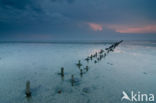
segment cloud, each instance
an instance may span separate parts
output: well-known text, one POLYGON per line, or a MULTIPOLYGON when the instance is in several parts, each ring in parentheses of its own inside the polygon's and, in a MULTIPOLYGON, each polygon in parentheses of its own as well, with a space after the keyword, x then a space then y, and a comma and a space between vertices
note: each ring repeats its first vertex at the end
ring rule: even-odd
MULTIPOLYGON (((26 35, 30 33, 30 35, 37 34, 52 34, 56 37, 61 38, 82 38, 86 37, 87 39, 92 38, 94 39, 99 38, 101 39, 106 38, 111 38, 111 35, 113 38, 122 37, 122 33, 127 33, 127 32, 131 33, 141 31, 140 28, 144 28, 144 32, 147 31, 154 32, 155 27, 152 26, 153 30, 147 30, 148 27, 144 26, 129 26, 129 24, 139 24, 137 25, 146 24, 156 24, 154 21, 156 21, 156 5, 155 7, 156 0, 119 0, 115 3, 114 0, 0 0, 0 41, 4 35, 9 40, 11 35, 20 33, 21 34, 26 35), (105 24, 120 24, 112 27, 105 26, 105 24), (90 34, 96 34, 103 34, 99 36, 95 35, 90 34), (90 29, 91 31, 87 30, 90 29)), ((138 35, 141 37, 146 37, 143 35, 138 35)), ((136 38, 137 35, 132 35, 136 38)), ((128 36, 129 35, 123 35, 128 36)), ((150 37, 150 35, 147 36, 150 37)))
POLYGON ((103 29, 102 25, 94 23, 88 23, 89 26, 92 30, 97 31, 102 31, 103 29))
POLYGON ((21 9, 25 9, 25 7, 31 3, 30 0, 21 0, 23 1, 19 0, 21 1, 17 0, 1 0, 0 2, 1 6, 3 6, 5 8, 12 8, 21 9))
POLYGON ((132 27, 125 25, 108 25, 107 27, 110 29, 117 31, 115 32, 124 33, 156 33, 156 25, 152 25, 140 26, 135 27, 137 26, 133 27, 132 27))
POLYGON ((63 2, 72 3, 76 1, 74 0, 50 0, 53 2, 63 2))

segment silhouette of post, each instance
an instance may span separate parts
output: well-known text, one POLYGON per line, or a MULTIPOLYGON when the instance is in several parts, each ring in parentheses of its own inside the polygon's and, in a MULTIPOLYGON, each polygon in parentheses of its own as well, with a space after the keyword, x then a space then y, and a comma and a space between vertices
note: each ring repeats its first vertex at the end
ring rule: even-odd
POLYGON ((82 78, 83 72, 83 71, 84 70, 80 69, 80 74, 82 78))
POLYGON ((74 85, 74 75, 72 75, 71 78, 71 83, 73 87, 74 85))
POLYGON ((80 69, 80 68, 82 65, 80 60, 79 60, 77 65, 79 69, 80 69))
POLYGON ((26 84, 26 89, 25 93, 27 97, 31 97, 30 85, 30 81, 27 81, 26 84))
POLYGON ((87 65, 85 69, 86 69, 86 71, 88 71, 88 70, 89 69, 87 65))
POLYGON ((61 71, 61 76, 64 77, 64 68, 62 66, 61 71))

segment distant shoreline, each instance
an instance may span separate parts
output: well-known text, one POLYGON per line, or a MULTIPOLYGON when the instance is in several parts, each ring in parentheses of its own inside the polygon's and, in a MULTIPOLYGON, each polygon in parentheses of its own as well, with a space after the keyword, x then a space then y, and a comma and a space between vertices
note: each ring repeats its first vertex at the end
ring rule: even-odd
MULTIPOLYGON (((111 44, 119 41, 121 40, 102 40, 104 41, 100 40, 99 41, 97 40, 85 40, 81 41, 0 41, 0 44, 9 43, 24 43, 25 44, 29 43, 32 44, 30 43, 43 44, 111 44)), ((124 42, 131 42, 135 43, 139 42, 150 43, 156 43, 156 40, 124 40, 124 42)))
POLYGON ((46 44, 111 44, 117 41, 0 41, 0 43, 33 43, 46 44))

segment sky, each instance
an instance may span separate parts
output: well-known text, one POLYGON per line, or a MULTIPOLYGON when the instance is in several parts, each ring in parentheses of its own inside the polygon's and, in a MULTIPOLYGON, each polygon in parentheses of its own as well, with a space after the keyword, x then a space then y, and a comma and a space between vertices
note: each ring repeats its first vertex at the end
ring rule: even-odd
POLYGON ((120 39, 127 40, 156 40, 156 0, 0 0, 0 41, 7 41, 14 40, 12 41, 35 40, 41 40, 45 41, 58 40, 122 40, 120 39))

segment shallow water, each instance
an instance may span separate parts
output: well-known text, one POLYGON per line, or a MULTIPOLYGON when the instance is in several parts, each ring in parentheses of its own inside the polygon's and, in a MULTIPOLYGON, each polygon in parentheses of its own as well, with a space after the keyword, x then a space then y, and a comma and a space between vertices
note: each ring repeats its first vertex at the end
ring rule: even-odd
POLYGON ((103 43, 99 44, 68 44, 46 43, 1 43, 0 47, 0 103, 121 103, 122 91, 130 92, 132 90, 136 92, 139 91, 142 93, 151 93, 156 94, 156 81, 155 83, 156 75, 156 44, 152 42, 141 42, 141 46, 139 42, 123 42, 116 48, 114 52, 110 52, 104 59, 95 64, 93 59, 91 62, 87 63, 84 59, 91 54, 95 52, 105 48, 111 45, 103 43), (28 99, 25 96, 25 85, 27 80, 30 80, 31 84, 32 97, 28 99), (87 64, 89 66, 89 70, 82 76, 80 75, 80 71, 76 65, 76 64, 80 59, 84 68, 87 64), (59 74, 61 67, 64 67, 65 72, 64 81, 59 74), (73 87, 71 85, 71 75, 73 74, 76 82, 73 87), (62 91, 59 94, 58 91, 62 91))

